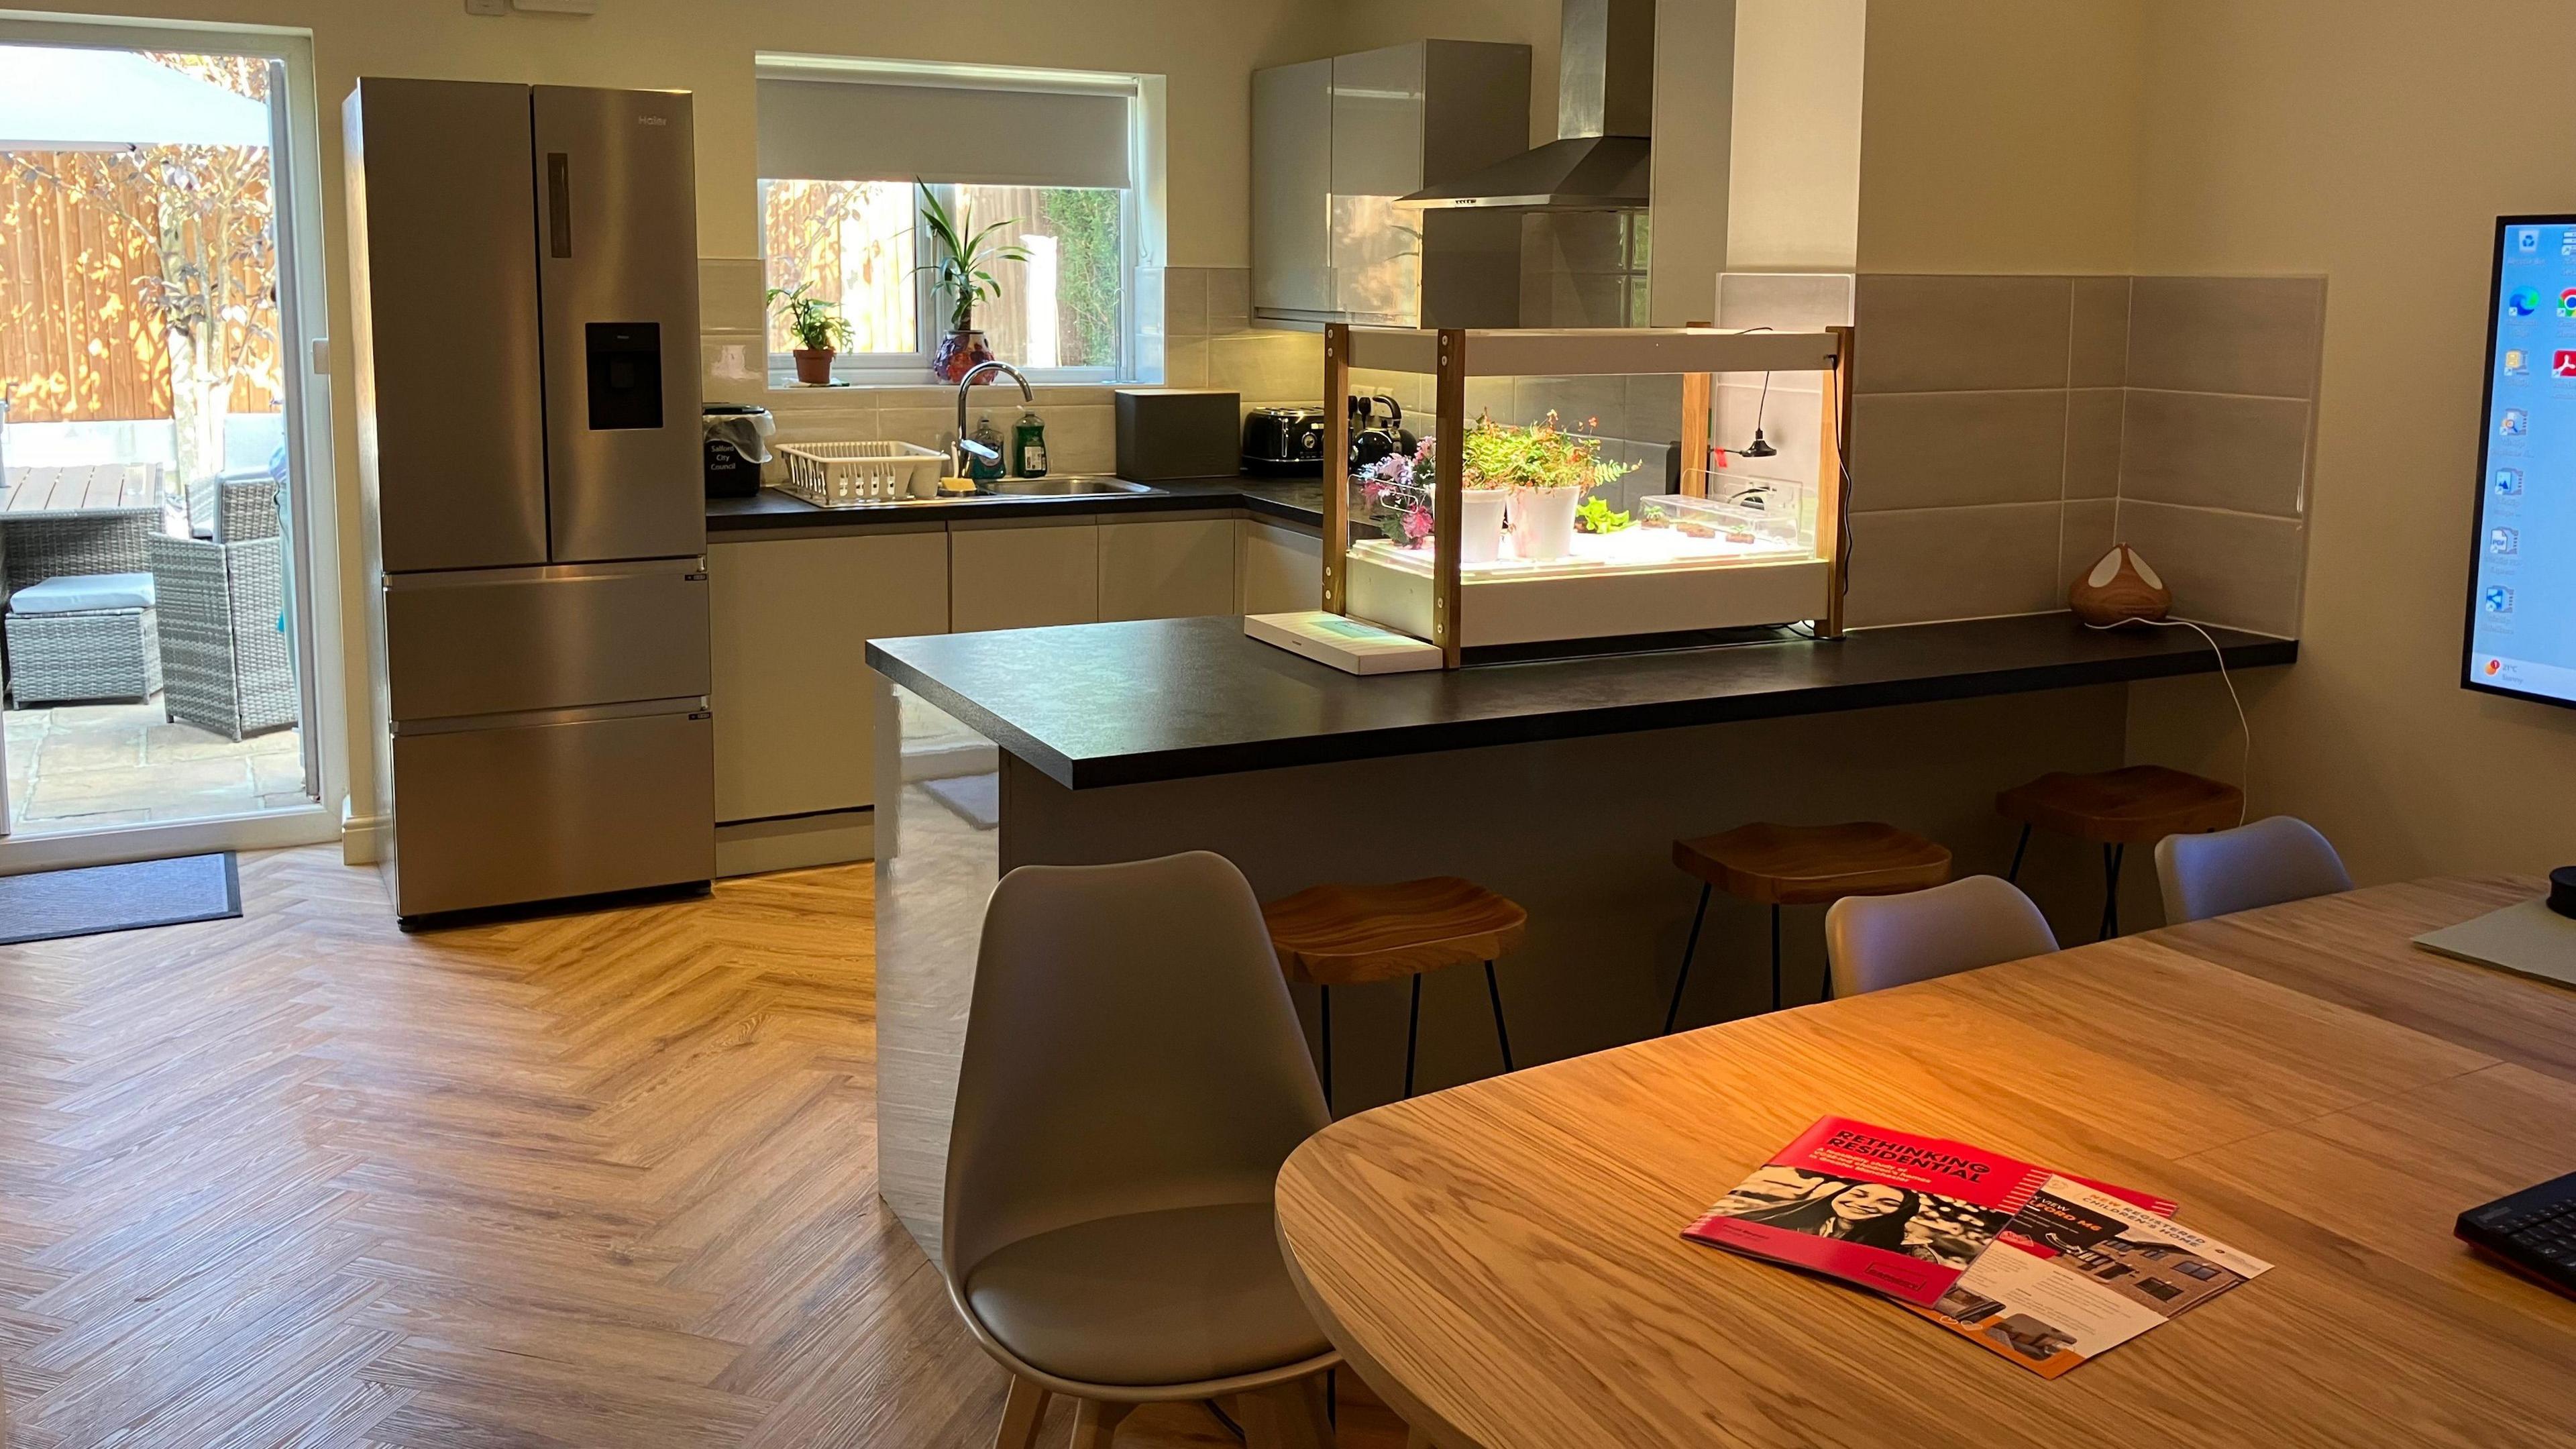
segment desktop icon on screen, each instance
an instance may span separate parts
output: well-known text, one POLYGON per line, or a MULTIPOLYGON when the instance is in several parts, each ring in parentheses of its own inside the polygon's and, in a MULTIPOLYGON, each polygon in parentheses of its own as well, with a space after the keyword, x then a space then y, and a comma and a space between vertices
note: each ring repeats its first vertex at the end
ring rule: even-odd
POLYGON ((2576 287, 2570 287, 2562 290, 2558 295, 2556 306, 2557 315, 2562 318, 2576 318, 2576 287))
POLYGON ((2516 230, 2515 238, 2517 251, 2527 255, 2538 253, 2540 236, 2539 229, 2535 227, 2523 227, 2516 230))
POLYGON ((2523 349, 2505 349, 2502 354, 2502 370, 2507 377, 2522 377, 2528 374, 2528 355, 2523 349))
POLYGON ((2552 373, 2553 378, 2564 380, 2576 379, 2576 350, 2560 349, 2553 352, 2552 373))
POLYGON ((2490 657, 2483 666, 2483 672, 2490 677, 2496 676, 2502 671, 2503 663, 2500 658, 2490 657))
POLYGON ((2506 409, 2502 414, 2499 425, 2500 436, 2513 437, 2520 437, 2528 434, 2528 413, 2522 409, 2506 409))
POLYGON ((2511 587, 2502 585, 2489 585, 2483 589, 2481 597, 2482 606, 2485 612, 2496 615, 2510 615, 2514 610, 2514 591, 2511 587))
POLYGON ((2518 555, 2519 532, 2511 528, 2499 527, 2491 530, 2489 537, 2489 553, 2502 558, 2518 555))
POLYGON ((2507 298, 2506 307, 2508 315, 2518 318, 2527 318, 2535 316, 2542 306, 2541 295, 2537 289, 2526 287, 2513 289, 2507 298))
POLYGON ((2524 476, 2522 470, 2514 468, 2499 468, 2492 479, 2492 493, 2499 498, 2518 498, 2524 493, 2524 476))

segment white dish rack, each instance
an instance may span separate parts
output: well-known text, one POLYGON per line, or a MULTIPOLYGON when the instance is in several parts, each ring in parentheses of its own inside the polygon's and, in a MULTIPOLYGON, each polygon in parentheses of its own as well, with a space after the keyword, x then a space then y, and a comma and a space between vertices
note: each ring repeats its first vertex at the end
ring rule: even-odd
POLYGON ((825 508, 842 508, 937 496, 939 481, 948 466, 944 452, 907 443, 883 441, 843 441, 778 445, 776 451, 784 461, 787 476, 782 491, 825 508))

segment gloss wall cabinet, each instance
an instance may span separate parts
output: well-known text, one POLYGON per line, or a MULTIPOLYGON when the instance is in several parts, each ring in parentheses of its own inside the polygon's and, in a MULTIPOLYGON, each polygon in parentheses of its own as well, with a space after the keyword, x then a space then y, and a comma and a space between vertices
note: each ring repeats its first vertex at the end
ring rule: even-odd
POLYGON ((1412 212, 1394 204, 1403 195, 1502 161, 1529 148, 1530 50, 1521 44, 1428 40, 1255 71, 1253 87, 1253 302, 1256 322, 1296 325, 1341 321, 1383 326, 1498 327, 1518 325, 1521 216, 1465 210, 1412 212))

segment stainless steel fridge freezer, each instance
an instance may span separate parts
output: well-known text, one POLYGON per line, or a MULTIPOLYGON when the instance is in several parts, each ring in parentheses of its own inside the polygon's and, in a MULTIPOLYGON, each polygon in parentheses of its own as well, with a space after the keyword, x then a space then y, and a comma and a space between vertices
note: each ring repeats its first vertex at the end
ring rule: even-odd
POLYGON ((362 488, 377 717, 383 724, 378 808, 391 819, 387 874, 406 922, 457 911, 708 881, 713 875, 713 796, 690 97, 685 94, 364 77, 345 103, 362 488))

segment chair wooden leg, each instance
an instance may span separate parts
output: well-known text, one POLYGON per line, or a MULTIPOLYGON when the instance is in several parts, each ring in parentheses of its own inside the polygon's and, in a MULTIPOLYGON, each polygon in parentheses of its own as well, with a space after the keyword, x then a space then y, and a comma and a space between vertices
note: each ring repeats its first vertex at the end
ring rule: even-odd
POLYGON ((1115 1403, 1084 1399, 1077 1401, 1077 1410, 1070 1449, 1111 1449, 1117 1426, 1138 1407, 1129 1403, 1115 1403))
POLYGON ((995 1441, 996 1449, 1034 1449, 1050 1395, 1048 1391, 1032 1381, 1014 1376, 1010 1384, 999 1431, 995 1441))
POLYGON ((1242 1395, 1248 1449, 1333 1449, 1337 1441, 1325 1398, 1325 1376, 1318 1374, 1242 1395))

